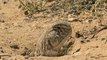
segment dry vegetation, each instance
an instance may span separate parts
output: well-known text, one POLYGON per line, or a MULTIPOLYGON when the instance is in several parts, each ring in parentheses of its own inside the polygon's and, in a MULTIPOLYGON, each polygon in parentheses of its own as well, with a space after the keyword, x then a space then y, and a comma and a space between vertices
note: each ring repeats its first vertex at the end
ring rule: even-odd
POLYGON ((59 11, 63 10, 63 11, 68 13, 74 15, 78 16, 79 15, 82 13, 87 12, 91 12, 89 13, 93 16, 98 16, 96 17, 102 16, 105 11, 106 13, 107 11, 107 7, 106 9, 107 5, 107 1, 105 0, 38 0, 40 1, 36 0, 32 0, 30 1, 26 0, 25 2, 21 0, 19 0, 21 4, 19 7, 23 9, 24 11, 25 9, 25 15, 27 15, 31 14, 31 15, 41 12, 46 12, 44 11, 50 12, 50 11, 47 10, 51 10, 51 13, 54 11, 59 11), (103 12, 102 14, 99 12, 103 12))

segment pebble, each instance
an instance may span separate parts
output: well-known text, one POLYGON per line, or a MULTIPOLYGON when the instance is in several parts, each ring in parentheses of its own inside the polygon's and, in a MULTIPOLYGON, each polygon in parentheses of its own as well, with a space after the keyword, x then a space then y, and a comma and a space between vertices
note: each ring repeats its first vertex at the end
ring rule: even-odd
POLYGON ((0 53, 4 53, 2 46, 1 48, 0 46, 0 53))
POLYGON ((18 44, 14 43, 12 43, 11 42, 10 47, 15 49, 19 49, 19 48, 18 44))

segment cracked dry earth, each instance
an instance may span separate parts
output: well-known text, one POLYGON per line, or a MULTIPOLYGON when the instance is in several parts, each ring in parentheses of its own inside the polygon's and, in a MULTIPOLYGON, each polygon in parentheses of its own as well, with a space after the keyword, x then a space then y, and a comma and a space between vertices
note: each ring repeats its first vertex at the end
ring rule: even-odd
POLYGON ((79 18, 74 18, 68 14, 66 15, 68 20, 72 27, 72 33, 71 35, 75 41, 75 42, 69 50, 68 54, 63 56, 57 57, 39 56, 28 56, 30 51, 28 51, 28 49, 32 51, 33 49, 34 51, 36 47, 32 44, 36 44, 37 42, 37 41, 43 32, 45 28, 46 25, 51 23, 51 21, 56 20, 62 17, 63 17, 63 13, 62 15, 51 16, 40 13, 36 15, 39 18, 31 19, 27 18, 23 13, 23 11, 22 10, 18 8, 19 3, 18 0, 0 0, 0 60, 107 60, 107 26, 107 16, 106 12, 105 15, 96 19, 85 19, 85 17, 87 17, 89 13, 88 12, 83 14, 83 15, 81 14, 79 18), (44 17, 39 17, 41 16, 46 16, 44 17), (49 17, 46 17, 47 16, 49 17), (75 21, 76 20, 78 21, 75 21), (26 53, 27 52, 29 53, 26 53))

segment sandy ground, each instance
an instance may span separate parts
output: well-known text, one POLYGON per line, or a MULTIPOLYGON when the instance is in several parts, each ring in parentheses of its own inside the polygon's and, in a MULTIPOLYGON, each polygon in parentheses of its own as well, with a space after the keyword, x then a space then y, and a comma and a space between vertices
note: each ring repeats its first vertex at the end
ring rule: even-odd
POLYGON ((34 57, 25 56, 21 55, 25 50, 25 48, 31 49, 31 50, 35 49, 35 46, 31 45, 34 43, 36 44, 36 42, 39 38, 43 32, 45 25, 49 24, 52 21, 57 19, 57 20, 63 17, 65 15, 61 14, 63 15, 50 16, 50 14, 46 15, 47 14, 40 13, 36 15, 36 18, 30 19, 28 18, 24 15, 22 10, 18 8, 19 4, 18 0, 0 0, 0 60, 107 60, 107 31, 105 26, 107 25, 107 16, 106 12, 105 15, 96 19, 92 18, 88 19, 85 18, 90 15, 89 14, 88 12, 80 15, 78 18, 74 18, 69 14, 65 16, 67 16, 67 20, 71 23, 72 29, 72 36, 75 40, 75 42, 73 46, 70 50, 68 54, 69 55, 66 55, 58 57, 48 57, 44 56, 34 57), (13 45, 17 45, 16 46, 14 49, 13 45), (94 34, 95 32, 95 36, 93 37, 92 37, 94 34), (76 20, 78 21, 75 21, 76 20))

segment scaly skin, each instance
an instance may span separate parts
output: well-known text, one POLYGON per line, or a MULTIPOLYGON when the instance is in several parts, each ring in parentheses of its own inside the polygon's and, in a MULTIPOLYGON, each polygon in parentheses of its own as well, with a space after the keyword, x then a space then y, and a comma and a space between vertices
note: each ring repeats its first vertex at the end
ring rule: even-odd
MULTIPOLYGON (((68 47, 66 50, 63 48, 64 44, 67 44, 65 42, 68 40, 71 35, 72 31, 72 29, 70 25, 67 21, 62 21, 64 20, 60 21, 56 21, 53 23, 47 26, 45 31, 38 41, 37 45, 36 54, 35 52, 36 55, 51 56, 60 56, 68 53, 67 52, 68 47)), ((72 42, 73 44, 73 41, 72 42)))

